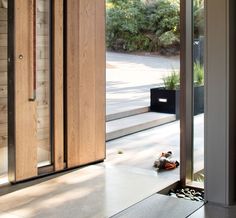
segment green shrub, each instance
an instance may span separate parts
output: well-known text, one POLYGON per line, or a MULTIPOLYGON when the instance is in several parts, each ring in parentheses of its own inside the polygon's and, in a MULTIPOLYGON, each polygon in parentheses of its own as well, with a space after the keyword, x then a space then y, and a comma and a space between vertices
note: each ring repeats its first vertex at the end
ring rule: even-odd
MULTIPOLYGON (((179 51, 180 39, 180 0, 107 0, 106 36, 107 48, 116 51, 147 51, 151 52, 171 50, 172 54, 179 51)), ((195 38, 197 38, 201 35, 203 35, 204 25, 203 13, 204 9, 203 0, 194 0, 194 25, 195 23, 194 32, 195 38)))
POLYGON ((154 0, 150 1, 138 0, 108 0, 107 5, 110 5, 107 8, 107 24, 106 35, 107 47, 112 50, 129 51, 157 51, 162 48, 175 44, 179 44, 179 6, 176 0, 154 0))
POLYGON ((159 42, 161 46, 166 47, 171 46, 177 44, 179 44, 180 40, 179 41, 179 37, 177 37, 175 33, 171 31, 170 31, 163 33, 159 38, 159 42))
POLYGON ((174 70, 173 70, 170 75, 167 76, 163 78, 164 88, 167 90, 175 90, 179 88, 180 82, 180 77, 179 72, 178 72, 174 70))

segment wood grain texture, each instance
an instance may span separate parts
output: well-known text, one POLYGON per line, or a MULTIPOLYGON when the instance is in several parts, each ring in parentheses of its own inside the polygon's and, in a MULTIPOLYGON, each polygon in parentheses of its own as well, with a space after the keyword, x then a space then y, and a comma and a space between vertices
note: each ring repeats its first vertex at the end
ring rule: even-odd
POLYGON ((95 122, 95 129, 96 151, 96 160, 100 160, 105 158, 106 151, 105 144, 105 133, 106 135, 105 119, 106 115, 105 110, 105 105, 106 99, 105 94, 106 90, 105 89, 106 85, 105 70, 106 72, 105 65, 106 60, 105 53, 106 55, 105 34, 105 1, 101 0, 95 1, 96 3, 96 39, 95 37, 96 43, 96 63, 95 70, 96 68, 95 81, 96 81, 95 85, 96 114, 95 112, 96 117, 95 122))
POLYGON ((72 0, 67 2, 67 139, 68 167, 73 167, 94 162, 105 158, 105 83, 105 37, 104 33, 105 15, 104 13, 105 9, 103 0, 89 0, 85 1, 81 0, 72 0))
POLYGON ((80 7, 79 6, 80 1, 73 0, 71 1, 67 1, 67 61, 67 119, 67 155, 68 155, 67 159, 67 163, 68 167, 72 167, 78 165, 79 161, 79 156, 80 152, 79 148, 80 140, 79 141, 80 135, 79 126, 80 110, 80 106, 73 106, 79 103, 79 88, 80 84, 79 69, 79 30, 78 32, 79 26, 79 18, 80 20, 79 11, 80 7))
POLYGON ((29 82, 30 76, 34 70, 33 61, 34 56, 33 53, 34 46, 33 45, 33 11, 34 5, 33 0, 15 0, 15 106, 15 162, 15 181, 18 181, 33 177, 37 175, 37 151, 36 130, 37 126, 36 115, 36 102, 29 102, 29 90, 30 92, 29 82), (23 55, 23 59, 18 58, 21 53, 23 55), (26 42, 28 43, 21 43, 26 42))
POLYGON ((54 120, 54 135, 53 133, 54 139, 53 138, 54 146, 54 167, 56 171, 64 169, 64 112, 63 108, 64 103, 63 88, 63 35, 63 0, 54 1, 54 6, 53 8, 54 12, 53 25, 54 29, 53 30, 54 34, 53 43, 54 43, 53 48, 54 49, 53 54, 53 65, 54 73, 53 71, 54 91, 54 114, 53 112, 54 120))

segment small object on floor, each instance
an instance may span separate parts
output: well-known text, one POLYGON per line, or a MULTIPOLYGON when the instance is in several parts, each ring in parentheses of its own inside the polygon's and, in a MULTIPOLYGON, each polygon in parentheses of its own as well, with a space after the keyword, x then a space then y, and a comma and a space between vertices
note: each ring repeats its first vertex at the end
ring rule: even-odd
POLYGON ((158 159, 154 162, 154 167, 158 169, 159 170, 169 170, 174 169, 179 166, 179 162, 176 160, 171 158, 172 156, 172 152, 170 151, 166 152, 162 152, 162 153, 158 159))
POLYGON ((185 189, 181 188, 183 189, 171 189, 168 194, 170 196, 184 199, 189 200, 201 202, 204 202, 204 191, 199 190, 192 188, 183 188, 185 189))
POLYGON ((123 154, 123 151, 119 150, 118 153, 119 154, 123 154))

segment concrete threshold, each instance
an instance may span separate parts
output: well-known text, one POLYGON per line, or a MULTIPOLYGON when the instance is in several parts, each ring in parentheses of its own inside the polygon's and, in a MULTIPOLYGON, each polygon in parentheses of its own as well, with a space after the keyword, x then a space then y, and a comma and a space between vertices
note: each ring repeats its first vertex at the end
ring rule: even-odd
POLYGON ((172 197, 159 194, 155 194, 134 205, 118 214, 114 216, 111 217, 114 218, 144 218, 142 217, 155 218, 159 217, 162 218, 180 218, 187 217, 197 210, 202 207, 204 203, 202 202, 196 202, 188 200, 181 199, 175 198, 172 197))
POLYGON ((174 114, 170 114, 151 112, 147 112, 149 113, 144 113, 115 120, 107 122, 106 125, 106 141, 112 140, 121 137, 134 133, 154 127, 168 123, 176 120, 176 116, 174 114))

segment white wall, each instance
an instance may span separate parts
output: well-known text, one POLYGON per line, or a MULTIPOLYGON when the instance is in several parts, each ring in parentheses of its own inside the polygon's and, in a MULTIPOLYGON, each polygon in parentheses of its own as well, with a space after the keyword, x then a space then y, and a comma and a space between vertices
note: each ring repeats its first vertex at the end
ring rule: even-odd
POLYGON ((233 51, 234 49, 234 40, 231 40, 232 29, 235 24, 233 20, 234 11, 231 11, 233 7, 231 4, 235 0, 206 0, 206 58, 205 62, 206 72, 206 103, 205 138, 205 170, 206 180, 205 182, 206 198, 209 202, 225 205, 229 205, 235 203, 235 154, 234 149, 236 140, 233 132, 235 132, 235 107, 232 101, 235 95, 234 89, 235 83, 235 71, 234 62, 235 56, 233 51))

